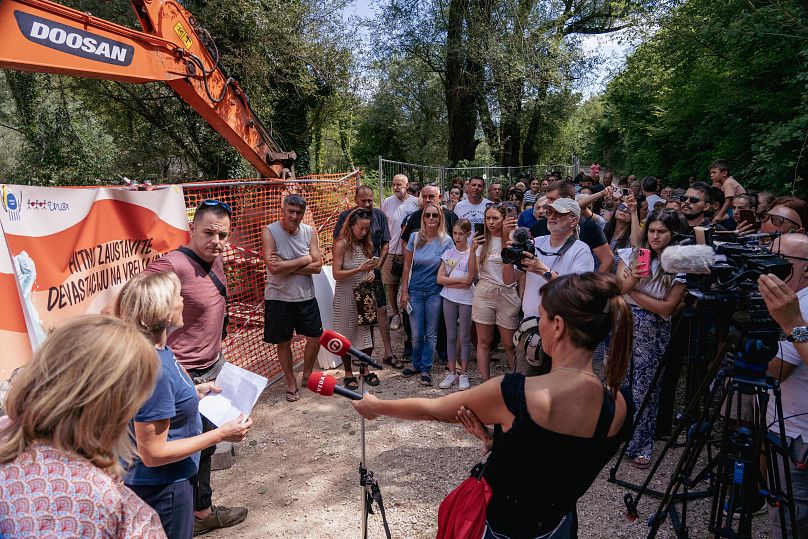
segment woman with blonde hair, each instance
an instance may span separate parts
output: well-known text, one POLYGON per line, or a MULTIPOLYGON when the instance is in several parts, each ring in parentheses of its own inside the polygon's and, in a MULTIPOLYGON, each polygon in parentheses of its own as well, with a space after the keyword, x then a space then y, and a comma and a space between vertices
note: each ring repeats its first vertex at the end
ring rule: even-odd
POLYGON ((412 367, 404 368, 401 374, 406 377, 420 374, 422 385, 432 386, 431 370, 433 354, 437 343, 438 327, 442 308, 441 285, 436 282, 442 254, 453 246, 451 238, 446 234, 443 210, 436 203, 427 203, 422 210, 420 230, 410 235, 404 255, 404 269, 402 277, 401 307, 409 313, 413 342, 412 367))
POLYGON ((0 527, 3 537, 39 536, 61 534, 77 537, 165 537, 157 514, 117 480, 122 471, 119 461, 132 462, 134 452, 127 428, 132 417, 151 393, 161 369, 152 345, 134 328, 112 317, 93 315, 73 319, 50 335, 12 385, 6 403, 7 417, 0 428, 0 527))
POLYGON ((484 212, 485 232, 479 256, 479 282, 476 289, 472 306, 472 319, 475 323, 477 339, 476 359, 483 381, 490 379, 489 360, 494 334, 494 325, 498 328, 502 343, 505 350, 508 368, 512 369, 514 365, 515 348, 513 342, 513 335, 519 324, 520 318, 521 301, 517 287, 517 283, 505 284, 502 273, 503 267, 501 252, 508 240, 508 233, 505 227, 505 205, 493 204, 484 212))
POLYGON ((192 482, 197 474, 201 450, 222 441, 238 442, 244 439, 252 423, 251 419, 238 418, 203 434, 197 401, 211 392, 222 391, 212 382, 195 385, 166 344, 169 332, 182 326, 183 299, 180 293, 180 281, 173 272, 141 274, 130 280, 121 291, 116 304, 116 313, 119 318, 132 324, 153 344, 162 367, 153 393, 134 416, 134 431, 139 457, 128 470, 124 479, 125 484, 158 512, 164 529, 169 538, 188 539, 193 536, 194 515, 192 482))

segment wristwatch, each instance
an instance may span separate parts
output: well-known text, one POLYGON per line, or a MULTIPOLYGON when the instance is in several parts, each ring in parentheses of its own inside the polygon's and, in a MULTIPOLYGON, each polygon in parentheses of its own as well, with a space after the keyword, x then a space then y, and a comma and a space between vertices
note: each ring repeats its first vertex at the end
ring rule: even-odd
POLYGON ((543 273, 542 276, 545 280, 549 281, 553 279, 552 271, 547 271, 543 273))
POLYGON ((803 343, 808 342, 808 326, 797 326, 792 329, 791 335, 786 338, 790 342, 803 343))

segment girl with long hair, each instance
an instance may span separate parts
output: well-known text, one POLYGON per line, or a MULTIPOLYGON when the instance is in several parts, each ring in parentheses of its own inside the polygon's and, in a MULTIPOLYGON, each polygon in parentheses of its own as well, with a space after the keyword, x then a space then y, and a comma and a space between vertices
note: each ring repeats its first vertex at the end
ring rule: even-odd
MULTIPOLYGON (((350 340, 354 347, 371 356, 373 348, 372 325, 357 325, 357 308, 353 290, 363 282, 372 283, 374 278, 373 270, 377 261, 372 257, 373 249, 372 239, 370 233, 372 215, 370 211, 359 208, 349 214, 337 240, 333 243, 333 276, 336 281, 333 300, 333 319, 334 329, 350 340)), ((342 358, 345 375, 343 385, 352 390, 358 389, 358 381, 353 375, 350 357, 346 355, 342 358)), ((367 365, 361 363, 360 374, 369 385, 375 386, 379 384, 379 377, 374 373, 370 372, 367 365)))
POLYGON ((584 494, 622 442, 630 437, 633 408, 630 396, 621 390, 631 348, 632 318, 615 276, 590 272, 560 276, 543 286, 539 330, 544 351, 553 358, 551 371, 546 375, 527 378, 517 373, 495 378, 467 391, 457 392, 435 399, 413 398, 383 401, 369 394, 352 404, 364 418, 389 417, 463 423, 470 432, 481 432, 488 439, 487 430, 481 424, 495 424, 491 452, 482 474, 492 490, 492 497, 487 507, 485 538, 550 537, 557 538, 574 536, 577 529, 576 501, 584 494), (611 360, 606 368, 604 385, 593 370, 592 356, 595 346, 611 330, 613 334, 611 360))
POLYGON ((649 216, 642 231, 639 248, 649 249, 651 254, 650 275, 644 278, 636 268, 637 249, 635 247, 630 266, 621 260, 618 266, 617 275, 621 282, 621 289, 631 307, 634 323, 634 345, 631 362, 631 377, 630 382, 635 406, 639 407, 648 391, 652 392, 648 405, 638 422, 633 438, 626 452, 633 459, 635 467, 644 468, 650 466, 659 403, 660 385, 651 386, 651 381, 670 340, 671 330, 671 317, 677 309, 686 292, 685 284, 663 271, 660 260, 662 252, 670 245, 676 244, 675 234, 687 232, 687 223, 682 214, 669 210, 657 210, 649 216))
POLYGON ((458 219, 453 228, 453 238, 455 246, 443 253, 437 276, 437 283, 443 286, 441 293, 446 333, 448 364, 449 373, 438 386, 443 389, 448 389, 457 381, 459 390, 467 390, 470 386, 467 372, 471 354, 471 312, 474 295, 473 281, 477 274, 477 263, 476 252, 481 238, 476 236, 469 242, 472 229, 471 223, 466 219, 458 219), (459 338, 461 371, 457 372, 457 350, 459 338))
POLYGON ((436 347, 442 300, 439 294, 442 286, 436 281, 443 253, 452 247, 452 241, 445 232, 444 213, 439 205, 429 202, 423 207, 420 230, 410 236, 405 252, 404 269, 402 277, 401 307, 409 312, 412 337, 412 366, 402 370, 402 374, 406 377, 420 374, 420 380, 423 385, 431 386, 432 357, 436 347))
POLYGON ((503 224, 505 220, 505 207, 500 204, 492 204, 484 213, 485 225, 484 238, 478 258, 479 282, 476 288, 472 308, 472 319, 476 324, 477 344, 476 358, 483 381, 490 379, 489 360, 495 325, 499 331, 506 356, 509 369, 513 370, 515 350, 513 343, 513 335, 519 323, 520 317, 521 301, 517 288, 517 283, 506 285, 503 280, 501 251, 508 240, 503 224))
POLYGON ((198 409, 198 401, 209 393, 222 391, 212 382, 195 385, 166 344, 169 333, 183 325, 183 299, 180 293, 181 285, 177 276, 170 272, 141 273, 127 282, 117 298, 115 312, 118 317, 139 330, 149 341, 161 367, 154 391, 134 416, 134 436, 139 456, 125 474, 124 483, 142 499, 157 511, 167 536, 171 539, 189 539, 193 536, 194 520, 193 480, 197 475, 201 451, 222 441, 237 442, 244 439, 252 423, 251 419, 244 420, 240 417, 204 433, 198 409))
POLYGON ((79 536, 165 538, 158 515, 120 482, 121 464, 134 461, 135 453, 127 428, 132 418, 152 392, 161 368, 153 347, 135 328, 113 317, 93 315, 75 318, 50 334, 12 384, 6 403, 7 416, 0 424, 0 527, 5 537, 33 536, 48 531, 79 536))

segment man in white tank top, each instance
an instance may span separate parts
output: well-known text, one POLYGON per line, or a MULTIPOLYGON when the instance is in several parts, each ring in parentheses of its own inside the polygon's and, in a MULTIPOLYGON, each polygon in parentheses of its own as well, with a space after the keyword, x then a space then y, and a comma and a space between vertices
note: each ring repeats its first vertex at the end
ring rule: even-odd
POLYGON ((316 231, 310 226, 302 222, 306 207, 306 200, 297 193, 285 196, 281 209, 281 219, 263 228, 262 237, 264 256, 268 271, 265 298, 264 341, 277 345, 278 357, 287 382, 286 400, 292 402, 299 400, 299 389, 293 373, 291 342, 294 333, 306 337, 301 385, 305 386, 319 351, 319 337, 323 331, 312 276, 321 272, 322 260, 316 231))

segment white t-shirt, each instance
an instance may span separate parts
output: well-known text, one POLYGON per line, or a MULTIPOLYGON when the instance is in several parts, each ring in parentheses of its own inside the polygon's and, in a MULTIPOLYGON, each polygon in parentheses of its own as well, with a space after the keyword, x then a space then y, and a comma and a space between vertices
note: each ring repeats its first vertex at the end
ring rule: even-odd
POLYGON ((390 240, 388 249, 388 253, 392 255, 399 255, 403 254, 403 249, 400 243, 401 227, 403 220, 410 214, 418 209, 418 199, 411 195, 407 195, 407 198, 403 201, 393 194, 382 202, 381 208, 387 218, 390 235, 390 240))
MULTIPOLYGON (((441 254, 441 259, 444 264, 444 269, 449 272, 447 277, 454 278, 459 278, 468 276, 468 267, 470 248, 463 252, 458 251, 455 246, 441 254)), ((468 305, 472 305, 474 297, 474 286, 472 285, 467 288, 457 288, 444 286, 440 294, 443 297, 459 304, 468 305)))
POLYGON ((454 213, 460 218, 464 218, 470 221, 470 223, 484 223, 484 216, 487 204, 492 202, 484 197, 479 204, 472 204, 468 198, 459 201, 454 208, 454 213))
MULTIPOLYGON (((783 340, 779 344, 780 349, 777 356, 785 362, 797 367, 785 381, 781 382, 781 392, 786 435, 790 437, 795 438, 801 435, 804 442, 808 442, 808 415, 796 415, 808 412, 808 368, 801 359, 793 343, 783 340)), ((797 292, 801 311, 804 318, 808 317, 808 286, 797 292)), ((767 425, 775 421, 775 402, 772 394, 767 410, 767 425)), ((776 431, 778 427, 776 423, 769 428, 776 431)))
MULTIPOLYGON (((576 240, 562 256, 543 255, 536 249, 534 253, 550 270, 561 275, 578 274, 594 270, 594 260, 590 250, 586 243, 576 240)), ((542 277, 532 272, 527 272, 525 278, 525 289, 522 300, 523 317, 539 317, 539 307, 541 302, 540 289, 548 281, 542 277)), ((534 238, 535 246, 548 253, 554 253, 560 250, 562 246, 552 247, 550 243, 550 235, 534 238)))
POLYGON ((647 196, 646 199, 648 205, 648 209, 649 213, 653 212, 654 210, 654 205, 658 202, 660 201, 665 202, 665 199, 656 194, 654 194, 647 196))

